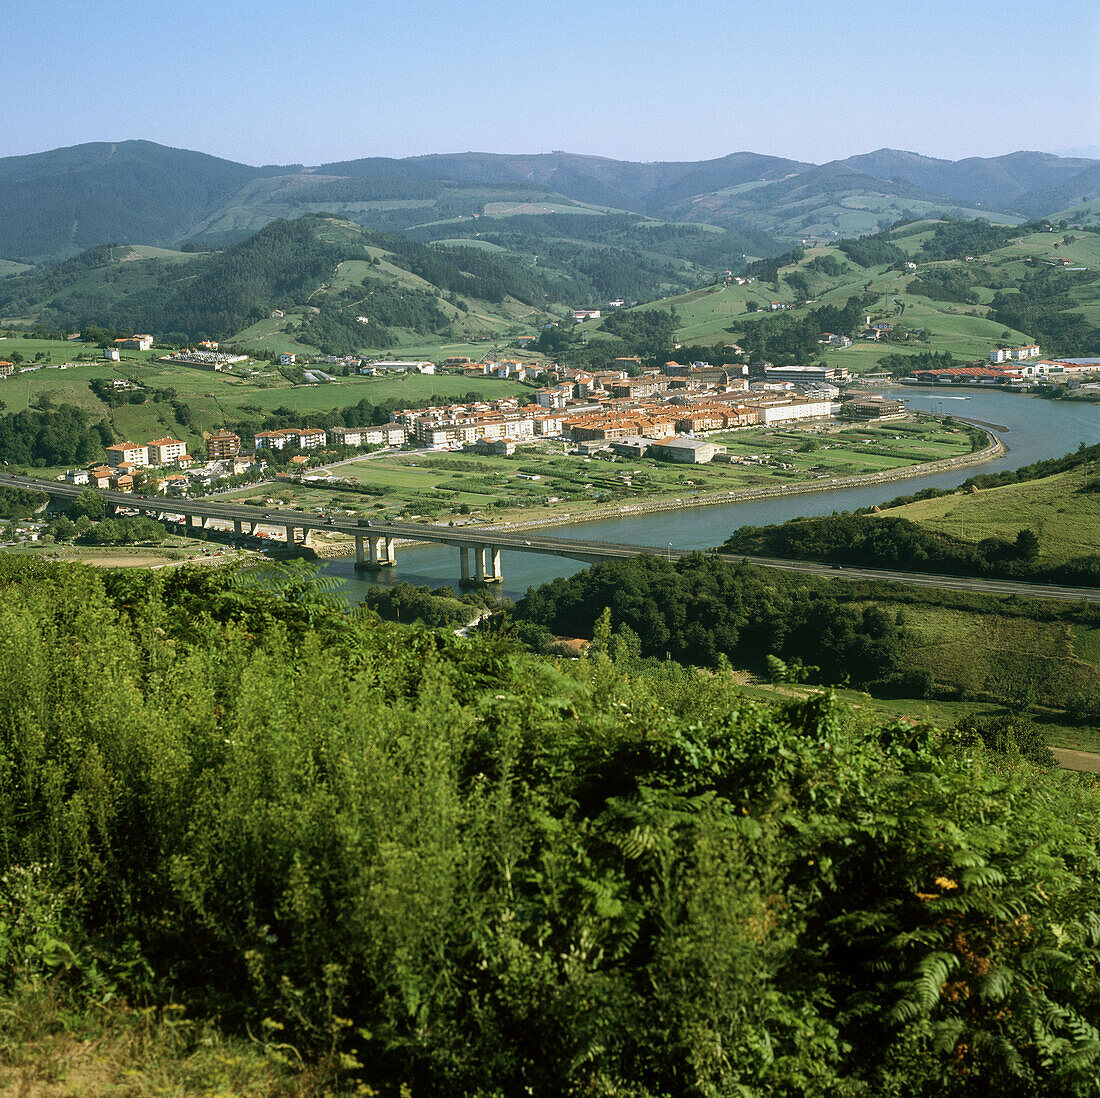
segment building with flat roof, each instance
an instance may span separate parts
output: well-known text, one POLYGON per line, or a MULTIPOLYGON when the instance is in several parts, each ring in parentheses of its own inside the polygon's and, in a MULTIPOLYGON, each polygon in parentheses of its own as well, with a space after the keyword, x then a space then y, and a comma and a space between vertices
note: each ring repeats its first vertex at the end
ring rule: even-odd
POLYGON ((672 436, 655 442, 650 449, 648 454, 656 458, 680 463, 697 464, 709 463, 718 454, 726 452, 726 448, 705 440, 676 436, 672 436))
POLYGON ((220 429, 211 433, 206 440, 206 456, 209 461, 227 459, 235 456, 241 452, 241 440, 239 435, 224 429, 220 429))

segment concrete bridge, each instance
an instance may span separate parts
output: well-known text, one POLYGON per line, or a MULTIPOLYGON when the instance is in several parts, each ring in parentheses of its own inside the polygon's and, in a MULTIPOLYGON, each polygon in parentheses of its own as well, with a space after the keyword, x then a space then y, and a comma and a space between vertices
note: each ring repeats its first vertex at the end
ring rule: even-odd
MULTIPOLYGON (((502 581, 501 550, 559 556, 589 563, 651 554, 675 561, 696 550, 549 537, 536 530, 511 532, 416 523, 378 522, 366 519, 326 518, 315 513, 280 509, 270 510, 233 502, 219 502, 211 499, 179 500, 99 489, 109 509, 136 511, 166 521, 179 521, 189 528, 203 528, 210 521, 230 522, 236 535, 253 534, 261 527, 284 528, 288 546, 295 545, 299 529, 306 545, 313 530, 331 530, 354 538, 357 567, 375 571, 394 564, 396 541, 418 541, 450 545, 458 548, 461 581, 464 586, 502 581)), ((1100 603, 1100 588, 1063 586, 858 567, 842 567, 814 562, 720 554, 724 559, 833 579, 883 581, 948 590, 1100 603)), ((0 473, 0 485, 39 491, 54 500, 72 500, 79 496, 84 486, 0 473)))
MULTIPOLYGON (((255 535, 261 527, 284 529, 287 546, 297 545, 300 530, 303 544, 308 545, 310 532, 320 530, 342 533, 354 540, 357 567, 375 571, 396 563, 395 542, 420 540, 458 548, 461 583, 467 585, 502 582, 501 550, 563 556, 590 564, 603 559, 629 557, 652 550, 637 545, 546 538, 537 532, 514 533, 459 527, 341 518, 288 509, 265 509, 232 501, 175 499, 98 489, 111 514, 123 509, 182 524, 187 529, 203 529, 211 521, 230 524, 236 536, 255 535)), ((0 473, 0 484, 42 492, 52 500, 70 501, 78 497, 86 486, 0 473)), ((678 559, 680 552, 669 550, 668 559, 678 559)))

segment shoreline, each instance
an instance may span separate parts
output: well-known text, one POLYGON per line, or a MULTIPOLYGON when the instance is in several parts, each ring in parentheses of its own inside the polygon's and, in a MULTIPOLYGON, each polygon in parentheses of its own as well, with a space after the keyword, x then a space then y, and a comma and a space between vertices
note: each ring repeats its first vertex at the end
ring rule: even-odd
MULTIPOLYGON (((642 515, 797 495, 805 495, 902 480, 985 464, 1009 453, 1007 445, 986 426, 974 423, 986 433, 990 443, 981 450, 951 458, 921 463, 892 470, 824 480, 816 482, 737 490, 674 500, 656 500, 594 509, 581 513, 479 525, 470 528, 490 532, 510 530, 536 529, 642 515)), ((315 554, 321 559, 337 559, 355 555, 352 541, 320 547, 329 551, 315 554), (344 552, 334 552, 341 544, 350 547, 344 552)), ((395 544, 408 545, 431 544, 411 539, 395 539, 395 544)))

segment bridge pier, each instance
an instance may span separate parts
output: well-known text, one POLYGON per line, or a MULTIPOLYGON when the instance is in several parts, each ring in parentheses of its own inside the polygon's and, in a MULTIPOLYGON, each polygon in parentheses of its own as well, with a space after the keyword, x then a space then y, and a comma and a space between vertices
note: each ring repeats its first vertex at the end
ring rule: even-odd
POLYGON ((376 571, 386 566, 391 566, 395 564, 395 557, 392 538, 384 535, 371 535, 365 538, 356 536, 356 567, 376 571), (364 560, 364 541, 367 549, 367 556, 364 560))
POLYGON ((289 547, 295 545, 295 526, 287 525, 285 531, 286 545, 289 547))
POLYGON ((460 586, 469 587, 503 582, 503 578, 500 560, 500 549, 481 545, 475 546, 463 546, 459 545, 461 574, 460 586), (470 560, 469 555, 472 549, 474 556, 474 573, 471 577, 470 560))
POLYGON ((236 518, 233 522, 234 535, 239 538, 243 535, 243 528, 244 524, 242 520, 236 518))

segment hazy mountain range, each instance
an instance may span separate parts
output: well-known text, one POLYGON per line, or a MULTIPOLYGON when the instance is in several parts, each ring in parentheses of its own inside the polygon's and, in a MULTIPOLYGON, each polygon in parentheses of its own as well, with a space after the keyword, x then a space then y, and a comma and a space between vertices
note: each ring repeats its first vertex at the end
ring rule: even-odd
POLYGON ((64 257, 107 242, 177 245, 190 242, 213 246, 241 239, 275 219, 328 210, 372 228, 438 236, 453 224, 457 237, 469 237, 476 218, 621 211, 660 221, 696 223, 747 232, 744 248, 759 253, 805 236, 852 235, 875 230, 901 218, 952 212, 1010 222, 1057 214, 1090 219, 1100 212, 1100 160, 1032 152, 950 161, 887 148, 820 165, 742 151, 709 161, 638 163, 562 152, 534 155, 471 153, 352 160, 309 167, 298 165, 256 167, 143 141, 88 144, 0 160, 0 257, 29 263, 64 257))

